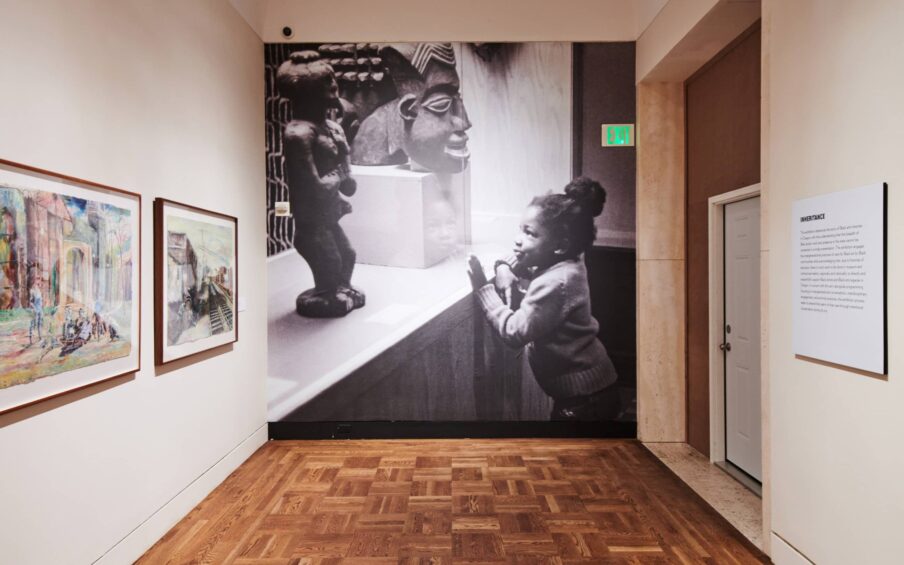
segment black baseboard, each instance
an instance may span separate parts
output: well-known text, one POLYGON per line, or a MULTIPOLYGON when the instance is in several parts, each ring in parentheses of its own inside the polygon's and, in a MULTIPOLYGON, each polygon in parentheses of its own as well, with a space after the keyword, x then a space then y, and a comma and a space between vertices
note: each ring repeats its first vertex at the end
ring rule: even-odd
POLYGON ((281 421, 268 423, 269 438, 273 440, 314 439, 416 439, 493 438, 602 438, 635 439, 637 426, 635 422, 568 422, 564 421, 524 422, 505 421, 499 422, 423 422, 401 421, 313 422, 291 422, 281 421))

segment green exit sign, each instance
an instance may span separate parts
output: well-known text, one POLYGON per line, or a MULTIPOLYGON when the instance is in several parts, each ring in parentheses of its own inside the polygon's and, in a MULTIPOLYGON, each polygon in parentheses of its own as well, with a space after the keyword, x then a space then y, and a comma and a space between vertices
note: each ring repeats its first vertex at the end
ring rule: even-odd
POLYGON ((602 147, 625 146, 635 146, 635 141, 634 124, 602 124, 602 147))

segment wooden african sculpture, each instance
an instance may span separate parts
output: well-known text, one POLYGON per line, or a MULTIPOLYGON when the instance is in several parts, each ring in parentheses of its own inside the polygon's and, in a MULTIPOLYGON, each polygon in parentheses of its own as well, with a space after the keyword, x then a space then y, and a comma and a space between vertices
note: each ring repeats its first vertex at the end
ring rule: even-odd
POLYGON ((284 133, 284 155, 291 210, 295 222, 294 247, 310 266, 316 286, 300 294, 296 301, 296 311, 304 317, 339 317, 365 304, 365 294, 350 285, 356 254, 339 223, 340 217, 351 212, 351 204, 340 195, 351 196, 356 192, 356 183, 350 175, 348 143, 340 125, 326 117, 341 106, 333 70, 315 51, 293 52, 277 71, 277 84, 280 94, 291 102, 293 119, 286 125, 284 133))
POLYGON ((450 43, 414 43, 384 45, 379 53, 399 96, 379 107, 362 122, 352 147, 352 163, 359 165, 386 165, 411 163, 413 168, 444 173, 461 172, 467 165, 469 157, 467 130, 471 127, 460 93, 460 82, 455 66, 455 54, 450 43))

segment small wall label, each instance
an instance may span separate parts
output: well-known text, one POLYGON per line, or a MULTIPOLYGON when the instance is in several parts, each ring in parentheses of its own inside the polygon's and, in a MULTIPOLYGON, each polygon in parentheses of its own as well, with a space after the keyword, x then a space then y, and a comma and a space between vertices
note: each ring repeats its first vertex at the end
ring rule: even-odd
POLYGON ((275 216, 280 217, 290 216, 290 206, 288 201, 276 201, 274 208, 275 212, 275 216))
POLYGON ((602 147, 622 147, 635 145, 635 139, 634 124, 602 124, 602 147))

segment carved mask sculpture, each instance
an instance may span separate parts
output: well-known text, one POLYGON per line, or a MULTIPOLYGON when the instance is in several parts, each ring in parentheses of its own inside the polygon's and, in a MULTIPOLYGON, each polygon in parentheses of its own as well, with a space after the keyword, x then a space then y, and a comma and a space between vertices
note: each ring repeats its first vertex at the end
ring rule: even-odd
POLYGON ((398 92, 398 97, 377 109, 363 121, 353 146, 352 163, 364 165, 403 164, 410 160, 416 168, 448 173, 461 171, 466 167, 470 153, 467 146, 468 137, 465 132, 471 127, 460 93, 460 82, 455 66, 455 56, 451 44, 445 43, 387 44, 379 51, 398 92))

